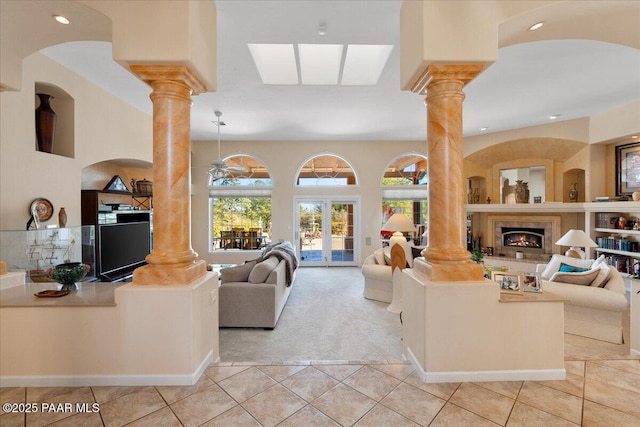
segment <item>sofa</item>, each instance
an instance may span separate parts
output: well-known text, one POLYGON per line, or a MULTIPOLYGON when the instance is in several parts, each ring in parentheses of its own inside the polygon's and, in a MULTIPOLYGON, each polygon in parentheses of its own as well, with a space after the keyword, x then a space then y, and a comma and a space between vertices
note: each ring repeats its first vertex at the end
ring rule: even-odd
POLYGON ((595 260, 582 260, 561 255, 554 255, 548 264, 538 264, 535 269, 541 275, 543 292, 549 292, 567 299, 564 305, 564 331, 568 333, 618 344, 623 344, 623 316, 629 305, 625 295, 624 279, 616 269, 607 265, 603 256, 595 260))
MULTIPOLYGON (((378 249, 372 254, 365 258, 361 270, 364 277, 364 289, 363 293, 365 298, 387 303, 391 303, 393 298, 393 280, 391 266, 390 248, 387 247, 378 249)), ((415 247, 411 247, 412 256, 407 258, 407 268, 412 268, 414 258, 419 256, 423 248, 415 247)))
POLYGON ((219 327, 247 327, 271 329, 275 328, 295 281, 297 262, 295 251, 289 242, 285 242, 267 247, 258 259, 249 261, 237 266, 220 269, 219 304, 219 327))

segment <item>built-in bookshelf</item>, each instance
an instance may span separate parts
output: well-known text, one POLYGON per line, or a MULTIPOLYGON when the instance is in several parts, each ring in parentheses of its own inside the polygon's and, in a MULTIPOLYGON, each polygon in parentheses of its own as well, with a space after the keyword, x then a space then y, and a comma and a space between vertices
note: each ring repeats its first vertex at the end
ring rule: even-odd
POLYGON ((630 275, 635 275, 640 273, 640 212, 621 212, 597 212, 594 216, 594 240, 598 246, 595 251, 597 256, 604 255, 607 263, 617 269, 619 272, 630 275))

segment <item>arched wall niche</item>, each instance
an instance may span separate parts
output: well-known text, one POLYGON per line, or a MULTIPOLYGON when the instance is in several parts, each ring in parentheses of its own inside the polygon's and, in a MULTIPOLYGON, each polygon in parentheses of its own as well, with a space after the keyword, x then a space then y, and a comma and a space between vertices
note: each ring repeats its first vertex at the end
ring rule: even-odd
POLYGON ((545 201, 562 201, 565 193, 562 175, 558 176, 564 169, 564 162, 570 163, 572 168, 588 170, 588 158, 583 156, 584 150, 588 148, 588 144, 579 141, 555 138, 522 138, 493 145, 467 156, 464 161, 465 176, 469 181, 472 177, 474 181, 485 180, 486 195, 480 195, 480 203, 484 203, 488 196, 496 203, 500 203, 500 170, 545 166, 545 201))
POLYGON ((81 190, 102 190, 115 175, 119 175, 131 191, 130 184, 132 179, 139 180, 146 179, 153 182, 153 167, 152 163, 146 161, 134 159, 113 159, 92 164, 82 168, 81 175, 81 190))
MULTIPOLYGON (((75 158, 75 136, 74 132, 75 126, 75 102, 73 97, 63 89, 52 83, 36 81, 34 85, 34 110, 40 106, 40 99, 37 94, 46 94, 52 96, 50 103, 51 108, 56 114, 56 118, 53 149, 52 154, 60 155, 71 158, 75 158)), ((35 150, 38 151, 38 144, 34 125, 34 138, 35 150)))

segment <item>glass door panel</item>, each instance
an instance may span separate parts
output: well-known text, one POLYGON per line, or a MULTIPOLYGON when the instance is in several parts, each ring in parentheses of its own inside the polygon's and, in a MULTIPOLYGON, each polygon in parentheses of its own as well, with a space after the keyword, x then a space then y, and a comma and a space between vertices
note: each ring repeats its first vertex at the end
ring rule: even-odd
POLYGON ((323 265, 323 245, 322 240, 324 201, 299 201, 298 204, 298 237, 299 251, 301 264, 306 265, 323 265))
POLYGON ((352 201, 338 201, 330 199, 303 200, 299 199, 296 204, 297 208, 297 225, 296 223, 298 251, 300 255, 300 264, 304 266, 338 266, 357 265, 355 253, 357 240, 355 234, 356 203, 352 201))
POLYGON ((331 265, 339 265, 354 264, 354 203, 348 202, 334 202, 331 202, 331 245, 330 249, 331 253, 330 262, 331 265))

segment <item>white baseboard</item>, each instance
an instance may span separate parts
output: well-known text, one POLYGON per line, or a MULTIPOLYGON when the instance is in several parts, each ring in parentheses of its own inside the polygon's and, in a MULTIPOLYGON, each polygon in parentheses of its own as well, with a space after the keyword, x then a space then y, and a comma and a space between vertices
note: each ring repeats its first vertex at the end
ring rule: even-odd
POLYGON ((213 361, 213 350, 211 350, 197 368, 192 374, 176 375, 99 375, 61 376, 22 376, 0 377, 0 387, 52 387, 65 386, 69 387, 90 386, 163 386, 192 385, 196 383, 207 368, 213 361))
POLYGON ((455 371, 427 372, 423 370, 410 348, 407 348, 408 356, 405 356, 412 364, 416 370, 421 380, 426 383, 474 382, 503 381, 521 381, 525 380, 532 381, 563 380, 566 379, 566 372, 564 368, 560 369, 511 370, 489 371, 455 371))

